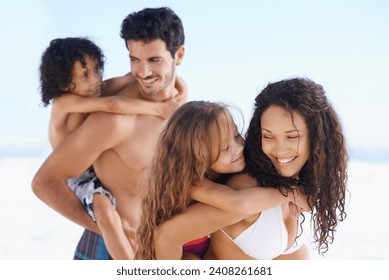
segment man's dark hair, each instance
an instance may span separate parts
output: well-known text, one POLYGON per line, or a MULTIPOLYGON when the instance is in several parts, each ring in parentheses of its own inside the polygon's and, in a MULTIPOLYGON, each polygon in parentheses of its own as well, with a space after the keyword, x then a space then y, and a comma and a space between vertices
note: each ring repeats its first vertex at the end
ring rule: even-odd
POLYGON ((163 7, 159 8, 146 8, 140 11, 129 14, 122 22, 120 35, 125 41, 127 49, 129 40, 141 41, 148 43, 154 40, 159 39, 165 42, 167 50, 170 52, 173 57, 180 46, 184 45, 185 38, 183 26, 180 18, 168 7, 163 7))

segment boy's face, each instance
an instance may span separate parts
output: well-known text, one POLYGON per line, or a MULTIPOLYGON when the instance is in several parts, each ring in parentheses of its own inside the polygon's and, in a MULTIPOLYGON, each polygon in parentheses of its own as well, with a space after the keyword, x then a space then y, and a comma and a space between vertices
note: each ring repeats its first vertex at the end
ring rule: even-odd
POLYGON ((140 94, 146 99, 153 101, 163 101, 171 97, 175 92, 174 85, 175 87, 176 70, 176 66, 180 64, 184 53, 184 47, 182 46, 176 53, 174 59, 166 48, 165 42, 159 39, 147 43, 140 41, 129 40, 128 43, 129 54, 131 61, 131 70, 137 81, 140 94))
POLYGON ((72 79, 71 85, 69 86, 68 90, 75 94, 82 96, 90 97, 95 96, 101 96, 101 90, 102 76, 96 60, 86 54, 85 59, 86 65, 87 66, 83 67, 80 61, 76 61, 73 66, 72 79))

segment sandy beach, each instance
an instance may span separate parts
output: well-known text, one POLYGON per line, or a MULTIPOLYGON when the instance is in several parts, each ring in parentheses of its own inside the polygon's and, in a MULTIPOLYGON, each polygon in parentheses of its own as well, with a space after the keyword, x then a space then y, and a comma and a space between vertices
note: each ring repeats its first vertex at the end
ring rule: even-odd
MULTIPOLYGON (((43 160, 43 157, 36 157, 28 158, 19 157, 0 159, 0 173, 3 179, 2 192, 0 199, 0 222, 1 226, 0 233, 0 260, 67 260, 72 259, 74 249, 82 231, 80 227, 55 212, 35 197, 31 191, 30 184, 33 176, 43 160)), ((339 226, 334 242, 325 256, 320 256, 312 247, 311 254, 311 259, 316 260, 372 260, 389 259, 389 222, 385 214, 384 207, 389 194, 389 190, 385 184, 385 176, 389 169, 389 164, 351 161, 349 171, 349 180, 348 187, 352 196, 348 196, 347 219, 339 226)))

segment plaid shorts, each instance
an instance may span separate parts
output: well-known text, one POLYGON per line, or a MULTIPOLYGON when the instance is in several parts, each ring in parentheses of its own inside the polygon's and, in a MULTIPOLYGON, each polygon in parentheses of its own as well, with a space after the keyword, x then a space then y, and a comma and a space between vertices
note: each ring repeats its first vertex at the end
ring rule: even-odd
POLYGON ((99 235, 89 230, 85 230, 77 246, 73 259, 76 260, 112 260, 112 259, 105 245, 103 238, 99 235))

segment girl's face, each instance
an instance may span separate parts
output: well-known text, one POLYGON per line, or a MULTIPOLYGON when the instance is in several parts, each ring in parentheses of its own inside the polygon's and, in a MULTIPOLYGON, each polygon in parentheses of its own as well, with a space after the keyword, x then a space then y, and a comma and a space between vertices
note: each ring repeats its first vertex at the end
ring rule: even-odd
POLYGON ((239 172, 243 170, 245 166, 245 162, 243 153, 244 141, 240 134, 238 133, 237 128, 232 118, 228 114, 227 119, 229 130, 228 128, 229 134, 227 140, 222 146, 222 150, 219 157, 215 163, 211 165, 209 169, 214 172, 219 174, 234 173, 239 172))
POLYGON ((264 153, 271 161, 280 175, 284 177, 296 177, 308 159, 310 154, 309 139, 309 135, 306 122, 303 116, 297 112, 293 112, 292 115, 286 110, 279 106, 273 105, 264 111, 261 118, 262 137, 261 139, 262 149, 264 153))
POLYGON ((86 54, 85 59, 86 64, 85 69, 82 65, 80 61, 76 61, 73 66, 72 82, 68 89, 73 93, 82 96, 88 97, 97 96, 101 96, 101 90, 102 76, 96 60, 86 54))

